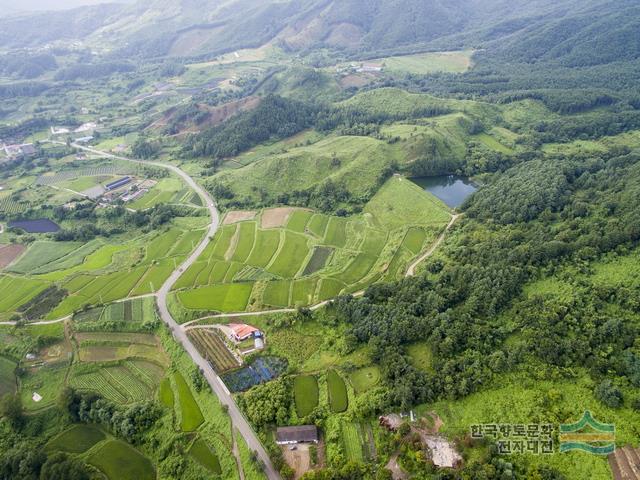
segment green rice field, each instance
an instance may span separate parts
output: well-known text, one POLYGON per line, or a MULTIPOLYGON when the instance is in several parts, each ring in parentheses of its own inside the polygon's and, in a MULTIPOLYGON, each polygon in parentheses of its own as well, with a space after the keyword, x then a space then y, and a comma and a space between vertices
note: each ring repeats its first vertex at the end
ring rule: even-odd
POLYGON ((178 371, 172 376, 177 389, 178 402, 181 415, 181 420, 180 425, 183 432, 193 432, 204 422, 204 418, 200 409, 195 399, 189 386, 182 375, 178 371))
POLYGON ((329 370, 327 374, 327 385, 329 397, 329 401, 331 409, 334 413, 338 413, 346 411, 348 407, 348 397, 346 385, 341 376, 334 370, 329 370))
POLYGON ((80 424, 73 426, 48 442, 45 448, 51 451, 59 451, 78 454, 85 452, 106 438, 105 434, 98 426, 80 424))
POLYGON ((303 418, 310 414, 317 406, 319 401, 319 390, 316 377, 312 375, 301 375, 294 378, 294 396, 297 414, 299 418, 303 418))
POLYGON ((131 446, 119 440, 110 440, 103 445, 89 457, 88 462, 98 468, 101 472, 105 474, 109 480, 155 480, 156 476, 155 470, 151 462, 137 450, 131 446))
POLYGON ((416 185, 400 177, 394 177, 387 182, 366 206, 363 214, 347 217, 339 217, 321 214, 304 209, 294 209, 283 227, 261 229, 261 213, 257 218, 222 227, 199 259, 184 274, 174 287, 176 297, 181 307, 190 310, 230 313, 243 311, 249 308, 277 308, 312 305, 340 294, 356 292, 381 279, 394 279, 402 273, 410 261, 428 246, 451 218, 445 205, 416 185))

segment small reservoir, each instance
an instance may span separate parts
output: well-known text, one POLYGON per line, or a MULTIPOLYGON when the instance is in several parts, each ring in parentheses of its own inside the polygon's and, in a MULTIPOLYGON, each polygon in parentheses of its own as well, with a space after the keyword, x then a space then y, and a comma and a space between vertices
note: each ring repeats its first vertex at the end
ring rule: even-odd
POLYGON ((441 200, 451 208, 456 208, 463 204, 466 199, 478 189, 467 177, 452 175, 439 175, 441 176, 420 177, 410 179, 415 183, 441 200))
POLYGON ((20 220, 9 222, 8 225, 9 228, 16 228, 21 229, 28 233, 52 233, 57 232, 61 229, 56 223, 48 219, 34 219, 32 220, 20 220))

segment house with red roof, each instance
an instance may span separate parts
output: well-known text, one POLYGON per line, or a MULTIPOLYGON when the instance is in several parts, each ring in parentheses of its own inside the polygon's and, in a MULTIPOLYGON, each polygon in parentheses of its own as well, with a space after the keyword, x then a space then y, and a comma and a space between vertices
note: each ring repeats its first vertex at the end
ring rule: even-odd
POLYGON ((232 339, 236 341, 236 342, 240 342, 253 337, 260 332, 259 329, 249 325, 243 324, 229 324, 228 326, 231 330, 232 339))

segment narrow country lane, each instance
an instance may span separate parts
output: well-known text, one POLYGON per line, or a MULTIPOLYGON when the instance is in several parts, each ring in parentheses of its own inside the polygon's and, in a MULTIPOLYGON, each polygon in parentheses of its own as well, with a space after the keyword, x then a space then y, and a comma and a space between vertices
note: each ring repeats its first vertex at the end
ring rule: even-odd
POLYGON ((71 144, 75 148, 106 157, 136 163, 150 165, 170 170, 182 178, 202 199, 210 214, 211 223, 206 236, 185 262, 174 271, 156 294, 157 303, 161 318, 171 330, 175 339, 180 343, 190 356, 196 365, 201 368, 212 390, 217 396, 222 404, 228 406, 228 413, 234 426, 245 440, 250 450, 255 451, 264 466, 264 470, 269 480, 280 480, 280 476, 274 467, 268 454, 250 425, 238 407, 229 391, 208 362, 203 358, 189 339, 185 330, 177 323, 168 310, 167 298, 172 288, 181 276, 198 258, 204 251, 219 228, 220 222, 220 217, 214 201, 210 194, 185 172, 176 166, 164 163, 127 158, 76 144, 71 144))

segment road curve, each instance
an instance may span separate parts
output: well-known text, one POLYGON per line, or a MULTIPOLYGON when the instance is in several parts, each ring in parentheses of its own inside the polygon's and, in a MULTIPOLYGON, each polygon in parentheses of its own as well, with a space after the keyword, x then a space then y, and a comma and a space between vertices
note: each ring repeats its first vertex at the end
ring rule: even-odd
POLYGON ((170 276, 156 294, 157 304, 161 318, 171 330, 175 339, 180 343, 190 356, 196 365, 200 367, 212 390, 217 396, 222 404, 228 406, 228 413, 234 426, 240 433, 246 442, 250 450, 255 451, 263 464, 265 473, 270 480, 281 480, 280 474, 274 467, 265 449, 249 423, 241 412, 231 394, 211 366, 200 354, 188 337, 186 332, 174 319, 168 309, 167 298, 172 288, 185 271, 193 264, 204 251, 219 228, 220 222, 220 216, 213 199, 207 191, 195 182, 193 178, 176 166, 160 162, 140 160, 119 156, 76 144, 71 144, 75 148, 106 157, 136 163, 150 165, 170 170, 180 177, 200 196, 210 213, 211 223, 206 236, 188 258, 170 276))
POLYGON ((447 233, 462 214, 454 214, 445 229, 427 251, 413 262, 408 268, 405 275, 407 277, 411 277, 415 275, 415 271, 418 265, 431 256, 444 240, 447 233))

